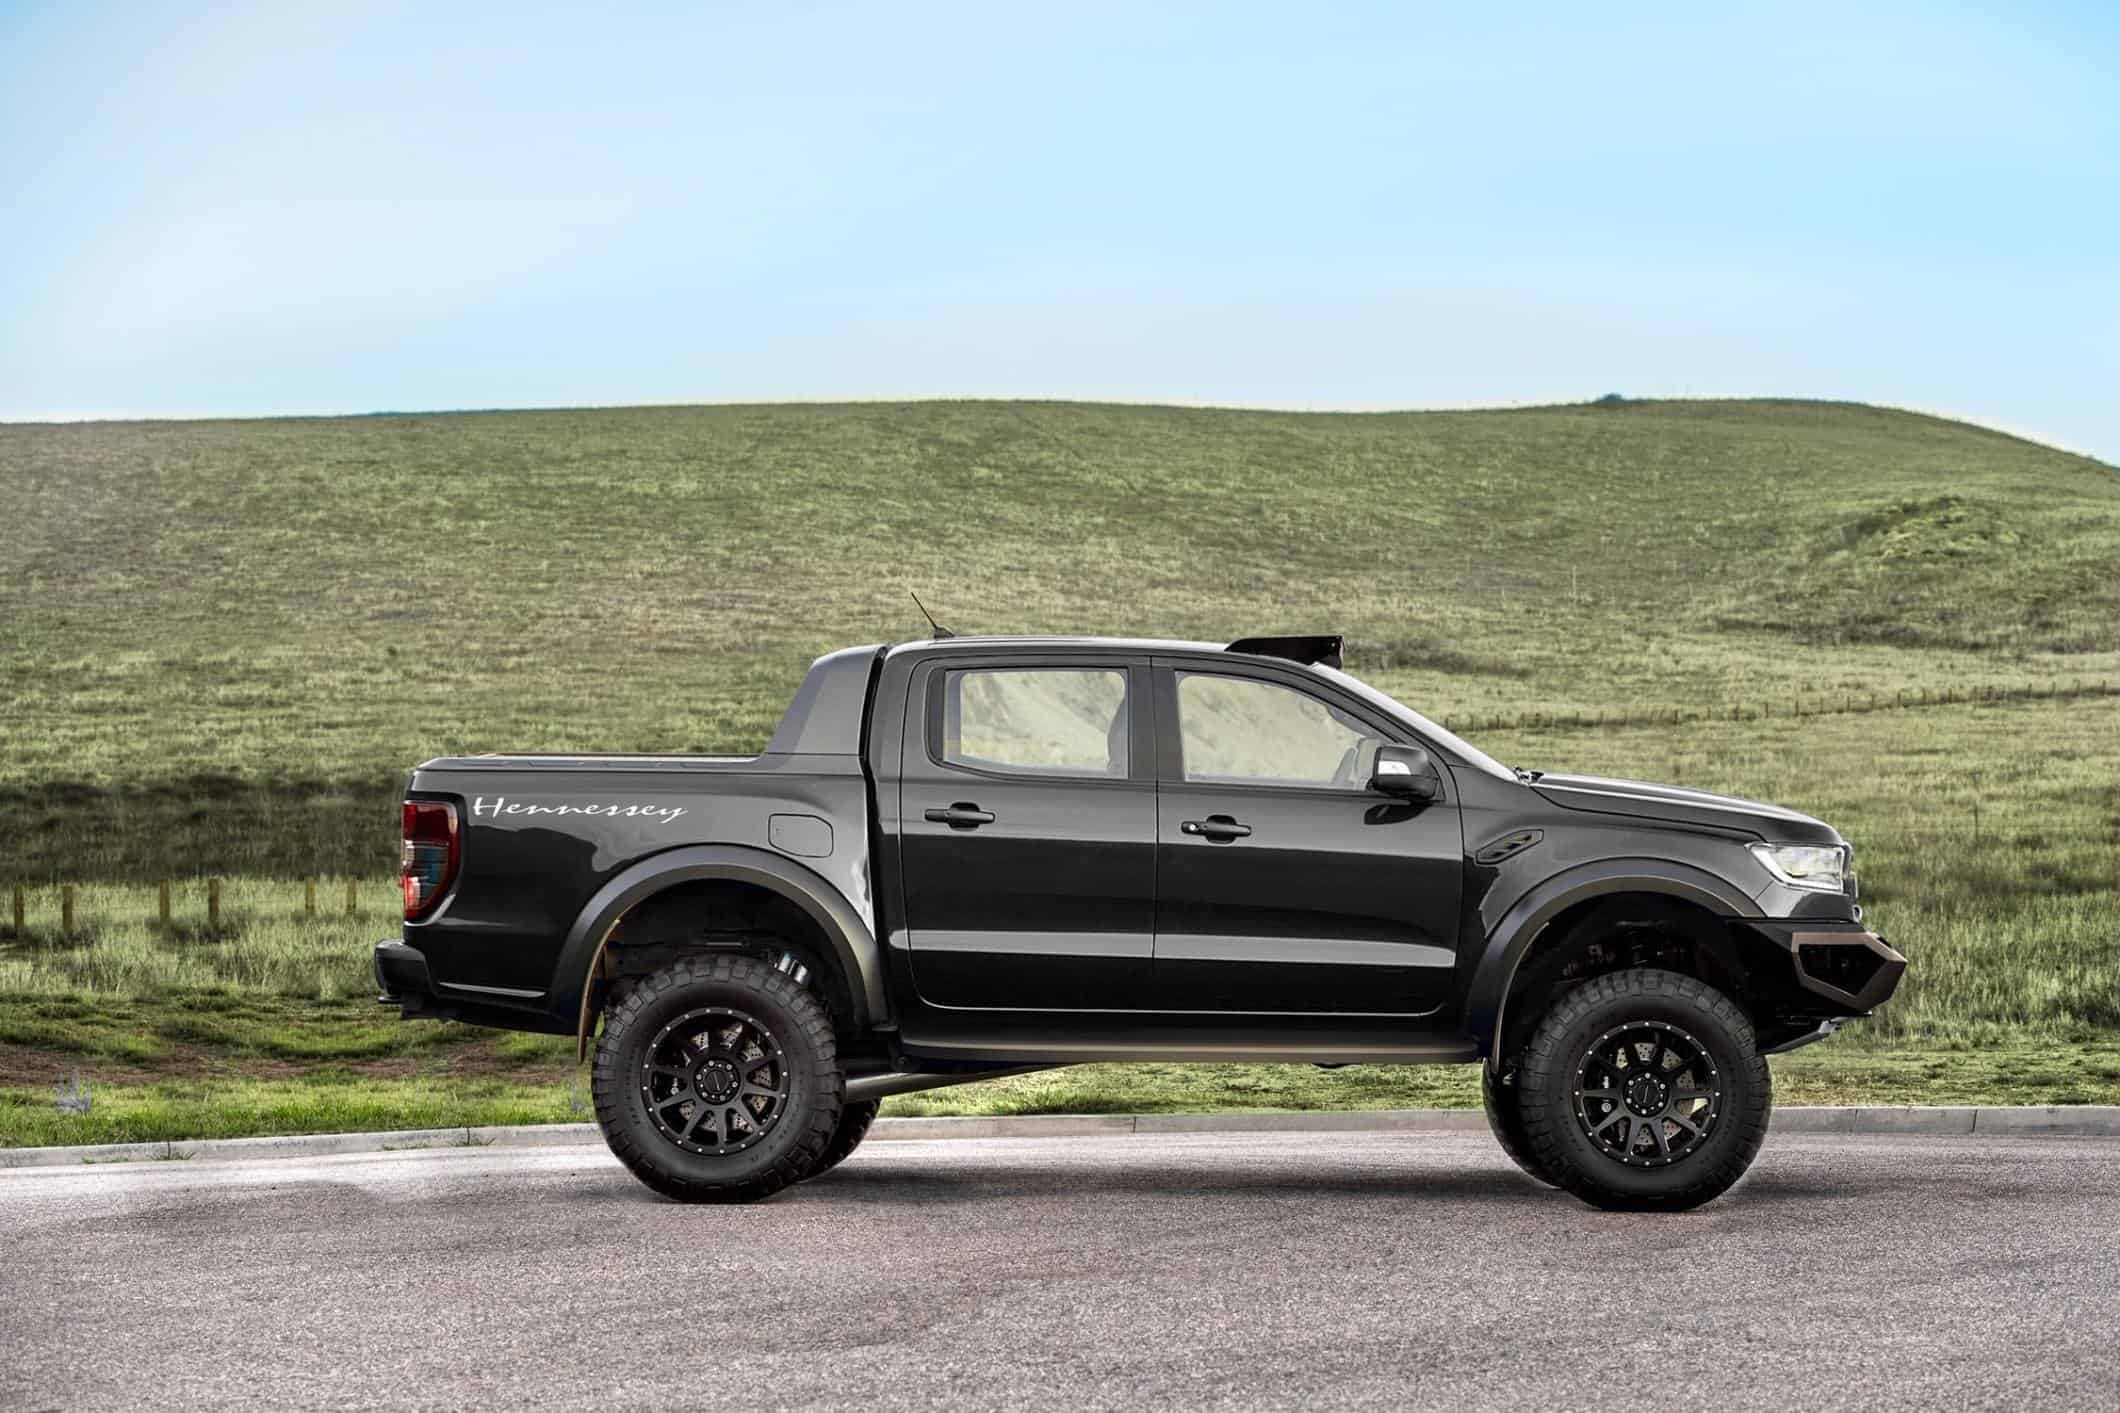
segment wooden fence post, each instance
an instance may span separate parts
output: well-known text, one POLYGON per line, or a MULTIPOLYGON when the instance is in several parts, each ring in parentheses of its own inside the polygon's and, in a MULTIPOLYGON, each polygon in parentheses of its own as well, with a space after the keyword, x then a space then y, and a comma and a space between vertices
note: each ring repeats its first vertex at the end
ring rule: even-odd
POLYGON ((26 929, 26 902, 25 891, 22 885, 18 884, 13 888, 12 909, 14 934, 18 937, 22 936, 26 929))
POLYGON ((172 911, 171 884, 165 880, 158 884, 158 923, 164 929, 170 928, 172 911))
POLYGON ((354 880, 349 879, 346 885, 345 898, 345 915, 350 918, 357 915, 357 899, 356 884, 354 880))
POLYGON ((70 938, 75 932, 75 889, 73 884, 62 885, 61 895, 62 905, 62 934, 70 938))
POLYGON ((210 932, 219 933, 221 920, 221 909, 220 880, 211 877, 208 881, 208 924, 210 932))
POLYGON ((316 912, 316 884, 314 879, 304 879, 304 908, 305 916, 314 917, 316 912))

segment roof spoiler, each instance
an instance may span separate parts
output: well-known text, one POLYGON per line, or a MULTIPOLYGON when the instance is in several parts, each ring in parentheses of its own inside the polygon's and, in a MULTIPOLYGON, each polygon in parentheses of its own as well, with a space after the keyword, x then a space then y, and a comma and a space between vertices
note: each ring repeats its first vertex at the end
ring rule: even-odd
POLYGON ((1243 638, 1228 644, 1224 651, 1281 658, 1307 665, 1322 665, 1336 670, 1342 667, 1342 635, 1324 635, 1270 636, 1243 638))

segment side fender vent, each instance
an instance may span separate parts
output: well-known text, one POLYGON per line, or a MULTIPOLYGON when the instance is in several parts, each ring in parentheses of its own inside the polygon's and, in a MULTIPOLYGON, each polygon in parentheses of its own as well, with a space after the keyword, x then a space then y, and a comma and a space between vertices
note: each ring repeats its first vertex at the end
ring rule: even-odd
POLYGON ((1474 855, 1474 862, 1484 866, 1495 866, 1537 844, 1543 839, 1543 831, 1536 829, 1524 829, 1507 834, 1481 847, 1474 855))

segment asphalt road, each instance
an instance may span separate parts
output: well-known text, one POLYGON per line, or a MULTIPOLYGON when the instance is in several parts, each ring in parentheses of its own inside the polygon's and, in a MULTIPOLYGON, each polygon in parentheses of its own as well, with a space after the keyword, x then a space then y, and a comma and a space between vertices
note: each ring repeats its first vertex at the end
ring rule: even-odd
POLYGON ((1210 1135, 871 1143, 839 1172, 756 1208, 686 1208, 654 1199, 599 1149, 461 1150, 290 1160, 0 1172, 0 1407, 799 1407, 1688 1408, 2110 1408, 2120 1405, 2120 1140, 1786 1137, 1771 1141, 1749 1181, 1710 1207, 1679 1218, 1605 1215, 1521 1179, 1482 1135, 1210 1135))

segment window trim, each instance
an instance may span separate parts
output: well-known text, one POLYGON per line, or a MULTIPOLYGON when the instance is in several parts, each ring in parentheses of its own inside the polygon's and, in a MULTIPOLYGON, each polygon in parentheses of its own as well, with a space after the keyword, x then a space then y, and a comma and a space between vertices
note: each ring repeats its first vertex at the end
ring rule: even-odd
POLYGON ((1154 739, 1147 716, 1152 690, 1147 668, 1137 661, 1123 659, 1052 657, 998 659, 997 657, 935 659, 924 666, 925 679, 916 689, 923 694, 923 747, 929 763, 936 769, 969 777, 1004 782, 1037 782, 1098 787, 1128 786, 1154 782, 1154 739), (1127 744, 1128 770, 1122 775, 1076 773, 1048 768, 1028 767, 985 768, 946 758, 944 751, 944 721, 951 675, 978 672, 1062 671, 1119 673, 1124 680, 1124 701, 1128 714, 1127 744))
POLYGON ((1178 674, 1230 677, 1260 682, 1306 695, 1362 723, 1379 739, 1388 744, 1421 746, 1434 756, 1445 790, 1430 807, 1454 803, 1449 760, 1432 745, 1361 701, 1303 673, 1282 671, 1249 662, 1223 662, 1159 656, 1153 660, 1157 720, 1168 725, 1156 742, 1156 772, 1159 786, 1237 795, 1271 791, 1277 795, 1304 795, 1342 800, 1361 799, 1383 803, 1390 798, 1369 789, 1366 782, 1345 786, 1276 783, 1271 781, 1196 781, 1185 779, 1182 741, 1183 727, 1178 692, 1178 674))

